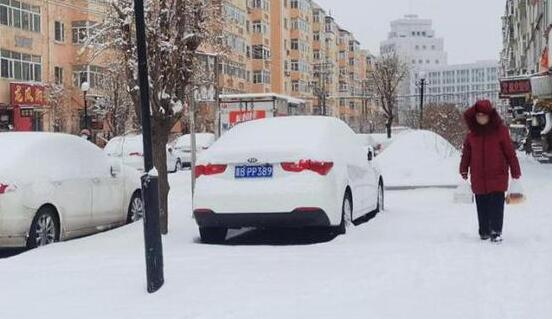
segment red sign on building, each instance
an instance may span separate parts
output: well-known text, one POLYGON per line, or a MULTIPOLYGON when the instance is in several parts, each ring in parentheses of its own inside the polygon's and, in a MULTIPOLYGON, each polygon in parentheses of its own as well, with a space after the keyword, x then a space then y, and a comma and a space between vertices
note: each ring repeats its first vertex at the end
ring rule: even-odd
POLYGON ((46 104, 45 94, 45 90, 43 86, 39 85, 24 84, 16 83, 10 83, 10 87, 11 103, 14 106, 42 106, 46 104))
POLYGON ((518 79, 514 80, 502 80, 500 83, 501 88, 500 95, 501 98, 507 98, 521 95, 530 94, 531 92, 531 84, 529 79, 518 79))
POLYGON ((232 126, 239 123, 257 119, 265 118, 266 116, 266 111, 264 110, 252 110, 250 111, 231 111, 229 114, 229 122, 232 126))

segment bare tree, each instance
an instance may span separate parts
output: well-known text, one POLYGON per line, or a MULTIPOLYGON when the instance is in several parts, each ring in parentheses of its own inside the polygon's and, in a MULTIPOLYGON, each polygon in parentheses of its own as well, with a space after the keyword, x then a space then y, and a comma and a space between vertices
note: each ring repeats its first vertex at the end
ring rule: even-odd
POLYGON ((72 128, 67 127, 68 119, 71 118, 71 109, 68 104, 65 100, 65 90, 63 85, 53 83, 46 85, 46 86, 50 117, 51 124, 55 132, 68 132, 72 128))
POLYGON ((397 101, 397 97, 398 89, 402 81, 405 80, 408 74, 409 70, 405 63, 402 62, 396 54, 388 56, 383 56, 376 60, 370 73, 371 85, 373 94, 376 95, 379 100, 381 107, 385 114, 386 118, 386 126, 388 137, 391 138, 391 128, 395 118, 397 101))
MULTIPOLYGON (((205 46, 216 48, 220 33, 220 1, 188 0, 145 0, 146 32, 148 43, 147 51, 151 97, 152 137, 154 164, 159 173, 160 195, 160 220, 162 234, 168 234, 168 200, 169 186, 167 172, 166 146, 172 128, 181 118, 184 112, 184 107, 189 101, 193 89, 194 75, 199 65, 197 57, 199 48, 205 46)), ((134 15, 133 0, 114 0, 109 3, 111 7, 99 33, 103 41, 97 49, 113 49, 122 54, 125 78, 136 113, 140 116, 139 89, 138 85, 136 44, 134 39, 133 20, 134 15)))
POLYGON ((109 132, 115 136, 122 135, 129 131, 136 130, 139 128, 138 120, 135 112, 134 105, 126 79, 124 66, 119 63, 109 63, 106 68, 102 85, 102 96, 97 99, 92 109, 93 113, 100 115, 105 119, 109 132))
POLYGON ((467 133, 467 128, 463 120, 463 115, 459 108, 452 104, 428 104, 424 109, 423 127, 440 135, 452 144, 455 148, 460 149, 463 143, 465 136, 467 133))

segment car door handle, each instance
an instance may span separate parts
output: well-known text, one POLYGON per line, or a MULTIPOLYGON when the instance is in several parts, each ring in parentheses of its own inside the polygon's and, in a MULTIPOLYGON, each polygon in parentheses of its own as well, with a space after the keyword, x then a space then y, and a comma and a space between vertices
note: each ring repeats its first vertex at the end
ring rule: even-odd
POLYGON ((53 181, 52 184, 57 187, 62 185, 62 182, 60 181, 53 181))
POLYGON ((92 181, 94 184, 99 184, 100 183, 100 179, 98 178, 93 178, 92 181))

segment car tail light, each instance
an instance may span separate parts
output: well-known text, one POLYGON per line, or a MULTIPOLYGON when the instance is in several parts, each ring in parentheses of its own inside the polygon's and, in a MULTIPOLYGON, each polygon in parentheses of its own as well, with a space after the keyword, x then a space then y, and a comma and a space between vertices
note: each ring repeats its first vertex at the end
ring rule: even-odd
POLYGON ((142 153, 138 152, 132 152, 128 154, 130 155, 128 156, 138 156, 142 157, 143 155, 142 153))
POLYGON ((301 172, 305 170, 309 170, 317 173, 321 175, 327 175, 333 167, 333 162, 316 161, 310 160, 301 160, 298 162, 287 162, 281 163, 282 168, 286 171, 293 172, 301 172))
POLYGON ((4 184, 5 183, 0 183, 0 194, 4 194, 8 192, 12 192, 16 190, 16 187, 14 185, 4 184))
POLYGON ((215 175, 223 173, 226 171, 227 165, 221 164, 208 164, 206 165, 197 165, 195 168, 195 174, 196 178, 197 178, 203 175, 207 175, 207 176, 211 175, 215 175))

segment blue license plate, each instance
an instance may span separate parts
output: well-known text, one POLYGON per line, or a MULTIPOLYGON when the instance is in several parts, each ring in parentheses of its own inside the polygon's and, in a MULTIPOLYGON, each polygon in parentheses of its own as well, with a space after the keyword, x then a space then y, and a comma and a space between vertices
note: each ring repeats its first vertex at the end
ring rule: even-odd
POLYGON ((252 166, 244 165, 235 167, 235 179, 252 178, 269 178, 273 177, 273 166, 269 164, 265 165, 258 165, 252 166))

